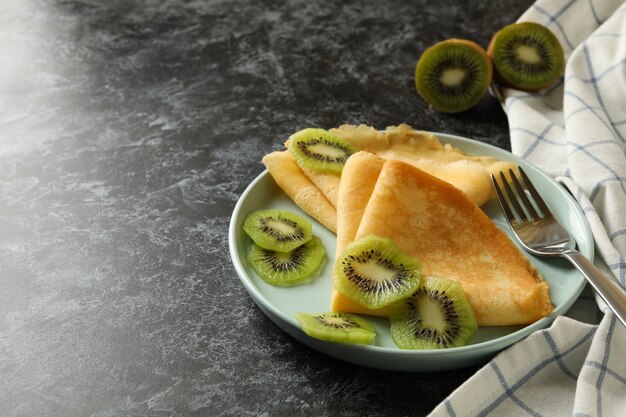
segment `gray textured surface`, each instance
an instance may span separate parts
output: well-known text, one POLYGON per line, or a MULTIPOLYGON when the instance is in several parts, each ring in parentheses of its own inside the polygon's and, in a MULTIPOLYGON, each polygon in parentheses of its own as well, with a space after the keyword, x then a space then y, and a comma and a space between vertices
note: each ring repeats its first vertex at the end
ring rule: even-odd
POLYGON ((425 414, 474 372, 475 368, 432 374, 391 373, 353 366, 321 355, 287 336, 261 313, 238 280, 228 254, 227 228, 231 211, 244 188, 262 169, 261 156, 278 147, 289 133, 307 126, 333 127, 343 123, 365 123, 378 127, 405 122, 419 128, 467 136, 508 148, 507 122, 497 103, 489 98, 477 108, 461 115, 443 115, 428 109, 413 90, 413 69, 421 49, 447 37, 464 37, 486 45, 494 30, 516 19, 531 1, 401 1, 100 1, 8 0, 0 14, 0 416, 64 415, 359 416, 404 416, 425 414))

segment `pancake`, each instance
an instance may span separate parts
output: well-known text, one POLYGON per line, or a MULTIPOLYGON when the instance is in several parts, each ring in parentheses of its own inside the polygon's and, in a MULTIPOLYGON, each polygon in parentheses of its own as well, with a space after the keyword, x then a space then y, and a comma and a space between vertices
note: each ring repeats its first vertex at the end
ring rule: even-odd
POLYGON ((448 144, 442 144, 436 136, 429 132, 417 131, 405 123, 397 126, 387 127, 384 133, 366 125, 343 125, 335 129, 331 129, 330 133, 349 141, 355 148, 373 153, 387 160, 398 160, 403 161, 423 170, 453 185, 464 192, 476 205, 481 206, 495 195, 490 179, 490 174, 515 167, 513 163, 486 156, 470 156, 448 144))
MULTIPOLYGON (((337 226, 336 257, 344 250, 346 246, 354 240, 366 207, 376 184, 385 160, 369 152, 360 151, 352 155, 347 161, 342 173, 341 181, 338 193, 337 216, 338 222, 337 226)), ((343 310, 355 313, 383 316, 387 315, 387 309, 371 310, 341 295, 333 288, 331 296, 331 306, 333 310, 343 310)))
POLYGON ((337 228, 337 232, 336 255, 340 254, 347 245, 353 241, 357 231, 366 206, 374 189, 381 170, 383 166, 384 160, 371 153, 360 151, 349 157, 345 165, 342 175, 338 193, 337 228))
MULTIPOLYGON (((498 160, 492 157, 468 156, 448 144, 443 144, 433 135, 427 132, 417 131, 405 124, 397 126, 388 127, 384 132, 365 125, 344 125, 329 132, 346 140, 358 149, 372 153, 385 160, 398 160, 406 162, 450 183, 465 193, 475 204, 480 206, 493 197, 494 193, 489 174, 515 167, 511 162, 498 160)), ((336 174, 323 173, 300 167, 292 156, 287 151, 268 154, 264 161, 277 183, 294 201, 299 207, 335 233, 338 226, 335 219, 341 176, 336 174), (299 195, 298 201, 294 200, 295 195, 299 195), (280 172, 284 167, 286 172, 280 172)), ((284 145, 289 148, 291 138, 284 145)))
POLYGON ((331 204, 335 207, 337 206, 338 191, 341 177, 339 175, 331 173, 323 173, 314 171, 306 168, 300 167, 305 176, 317 187, 331 204))
MULTIPOLYGON (((478 324, 483 326, 528 324, 552 312, 547 284, 529 261, 514 244, 465 194, 449 184, 407 163, 391 160, 384 163, 365 209, 355 201, 352 207, 339 205, 338 216, 343 219, 351 213, 363 213, 354 241, 369 234, 374 234, 393 239, 398 246, 408 254, 422 262, 422 275, 434 275, 455 280, 461 284, 475 313, 478 324)), ((386 315, 385 310, 369 311, 335 292, 331 300, 332 310, 379 315, 386 315)), ((340 191, 339 202, 344 200, 340 191)))
POLYGON ((277 184, 292 200, 299 207, 331 231, 336 233, 337 221, 337 215, 335 207, 333 206, 315 184, 313 184, 303 172, 288 151, 275 151, 265 156, 262 161, 277 184))

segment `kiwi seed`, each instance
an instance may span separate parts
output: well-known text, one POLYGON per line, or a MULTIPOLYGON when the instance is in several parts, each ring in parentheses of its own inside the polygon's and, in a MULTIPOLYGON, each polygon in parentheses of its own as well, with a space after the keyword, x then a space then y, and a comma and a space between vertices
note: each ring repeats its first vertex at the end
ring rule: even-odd
POLYGON ((296 318, 304 332, 308 335, 318 339, 343 343, 368 344, 372 342, 376 335, 374 327, 366 320, 353 314, 337 312, 328 312, 324 313, 310 314, 300 312, 296 314, 296 318))
POLYGON ((305 243, 311 239, 312 235, 312 226, 310 222, 302 217, 285 210, 258 210, 249 214, 244 221, 243 229, 256 244, 263 248, 283 252, 288 252, 305 243))
POLYGON ((326 252, 321 241, 318 237, 313 236, 309 241, 301 245, 289 252, 281 252, 262 248, 254 243, 248 256, 248 260, 253 268, 263 280, 273 285, 282 286, 287 286, 309 282, 313 277, 314 273, 321 264, 326 252))
POLYGON ((425 50, 418 61, 415 72, 415 83, 417 90, 427 103, 437 110, 444 112, 454 113, 464 111, 476 105, 486 93, 492 80, 493 70, 491 61, 482 47, 471 41, 459 39, 450 39, 438 43, 425 50))
POLYGON ((300 131, 291 136, 288 142, 288 149, 301 167, 320 172, 340 174, 349 156, 357 151, 350 143, 343 139, 333 135, 324 129, 312 128, 308 128, 300 131))
POLYGON ((428 276, 423 279, 420 288, 409 297, 391 306, 390 320, 392 337, 397 346, 404 349, 437 349, 462 346, 466 344, 476 332, 477 324, 471 307, 460 284, 454 281, 438 277, 428 276))
POLYGON ((548 29, 540 24, 529 22, 522 22, 509 25, 504 27, 494 35, 488 48, 488 53, 494 62, 495 79, 503 85, 526 91, 538 91, 551 85, 559 79, 564 67, 564 54, 562 46, 554 34, 548 29))
POLYGON ((336 261, 333 273, 333 282, 335 289, 350 299, 371 309, 381 308, 413 293, 419 285, 421 267, 418 261, 409 257, 390 239, 374 235, 369 235, 349 244, 336 261))

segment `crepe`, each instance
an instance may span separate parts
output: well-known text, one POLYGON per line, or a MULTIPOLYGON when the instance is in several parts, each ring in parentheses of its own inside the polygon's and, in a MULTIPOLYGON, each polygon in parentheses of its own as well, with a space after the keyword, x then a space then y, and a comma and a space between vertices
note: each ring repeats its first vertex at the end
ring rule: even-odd
POLYGON ((336 254, 339 255, 348 244, 353 241, 359 226, 364 211, 376 184, 378 177, 383 166, 384 160, 368 152, 360 151, 350 156, 345 164, 338 193, 338 202, 337 207, 346 208, 342 210, 337 210, 337 227, 336 254))
POLYGON ((302 167, 300 167, 305 176, 315 185, 331 204, 335 207, 337 206, 338 190, 340 183, 340 175, 331 173, 326 173, 318 172, 302 167))
POLYGON ((317 220, 332 232, 336 232, 337 223, 336 210, 324 195, 307 177, 300 168, 293 157, 286 151, 275 151, 265 156, 262 161, 277 184, 294 202, 297 206, 317 220))
MULTIPOLYGON (((439 276, 457 281, 461 284, 475 313, 478 324, 483 326, 525 324, 533 322, 552 311, 547 284, 529 261, 503 232, 463 193, 449 184, 407 163, 391 160, 384 163, 365 209, 360 201, 353 201, 352 205, 343 205, 342 191, 350 188, 341 184, 339 197, 338 216, 342 219, 354 214, 363 213, 353 240, 372 234, 390 238, 410 256, 419 260, 422 265, 422 274, 439 276)), ((333 310, 379 315, 386 315, 384 310, 369 310, 334 292, 330 305, 333 310)), ((345 178, 355 178, 348 165, 345 178)), ((377 163, 371 161, 372 173, 377 163)), ((343 236, 342 241, 348 240, 348 236, 343 236)))
POLYGON ((331 129, 330 133, 346 140, 352 144, 355 148, 373 153, 387 160, 398 160, 406 162, 427 172, 453 185, 464 192, 476 205, 481 206, 495 195, 489 174, 516 167, 512 162, 502 161, 492 157, 466 155, 457 148, 453 147, 449 144, 442 144, 433 133, 415 130, 407 124, 388 127, 383 133, 371 127, 363 125, 343 125, 335 129, 331 129))
MULTIPOLYGON (((369 152, 361 151, 350 156, 345 165, 342 173, 341 182, 338 193, 337 216, 338 220, 336 237, 336 257, 338 257, 348 244, 354 241, 362 218, 383 166, 385 160, 369 152)), ((331 309, 335 311, 341 311, 380 316, 387 316, 388 312, 384 308, 372 310, 357 303, 343 296, 333 288, 331 295, 331 309)))
MULTIPOLYGON (((348 141, 357 149, 372 153, 386 160, 399 160, 404 161, 450 183, 465 193, 475 204, 480 206, 493 197, 494 193, 490 180, 490 174, 514 167, 512 163, 489 157, 469 156, 447 144, 443 144, 432 134, 416 130, 405 124, 389 127, 384 132, 365 125, 344 125, 335 129, 329 129, 331 133, 348 141)), ((318 172, 299 166, 291 154, 286 152, 273 153, 265 157, 273 167, 266 165, 279 186, 291 197, 300 194, 298 201, 293 200, 298 206, 333 232, 337 230, 336 211, 341 175, 318 172), (287 172, 281 172, 281 167, 287 167, 287 172)), ((284 144, 288 149, 292 139, 288 139, 284 144)))

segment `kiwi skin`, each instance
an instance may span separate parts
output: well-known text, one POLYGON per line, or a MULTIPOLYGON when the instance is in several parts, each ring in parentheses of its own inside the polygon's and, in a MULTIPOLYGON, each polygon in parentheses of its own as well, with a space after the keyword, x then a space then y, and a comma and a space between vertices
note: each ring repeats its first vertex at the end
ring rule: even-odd
POLYGON ((301 312, 296 313, 296 319, 305 333, 311 337, 319 339, 333 342, 355 344, 370 344, 376 336, 375 328, 365 319, 354 314, 330 311, 325 313, 309 314, 301 312))
POLYGON ((314 235, 309 241, 286 253, 265 249, 260 247, 254 243, 248 255, 248 260, 251 266, 264 281, 272 285, 285 287, 300 284, 308 283, 313 279, 325 256, 326 252, 321 240, 314 235))
POLYGON ((415 85, 418 92, 427 103, 437 110, 442 112, 453 113, 461 112, 469 109, 477 104, 487 92, 493 77, 493 65, 491 60, 484 49, 479 45, 472 41, 463 39, 454 38, 442 41, 426 49, 422 54, 416 66, 415 73, 415 85), (429 62, 437 51, 444 48, 466 49, 466 53, 474 53, 482 64, 486 73, 485 79, 477 93, 465 101, 455 103, 443 102, 435 93, 431 92, 422 75, 429 71, 429 62))
POLYGON ((410 258, 395 243, 392 239, 370 234, 349 244, 336 259, 333 271, 333 285, 336 290, 353 301, 371 309, 378 309, 391 304, 413 293, 420 283, 420 277, 421 265, 418 260, 410 258))
POLYGON ((391 306, 390 311, 391 335, 397 346, 403 349, 438 349, 463 346, 469 342, 477 330, 477 324, 473 311, 461 286, 458 282, 435 276, 424 276, 419 289, 409 297, 391 306))
POLYGON ((306 219, 287 210, 271 209, 265 210, 257 210, 247 215, 244 221, 243 228, 244 230, 256 244, 265 249, 274 250, 281 252, 289 252, 301 245, 309 241, 312 237, 312 224, 306 219), (271 225, 284 223, 288 231, 277 229, 271 225))
POLYGON ((351 143, 344 139, 336 136, 324 129, 318 128, 306 128, 293 134, 286 143, 289 151, 300 167, 314 171, 323 173, 340 175, 346 162, 350 155, 356 152, 356 150, 351 143), (320 153, 320 150, 316 151, 314 147, 326 148, 326 151, 330 150, 330 153, 320 153))
POLYGON ((553 33, 546 27, 533 22, 521 22, 508 25, 499 30, 492 38, 487 49, 487 53, 493 62, 494 68, 494 77, 497 82, 505 86, 528 92, 534 92, 542 90, 555 83, 559 78, 563 71, 565 63, 564 54, 561 44, 553 33), (501 50, 497 45, 506 37, 510 37, 512 33, 522 31, 531 31, 539 36, 544 37, 551 47, 555 49, 552 56, 555 66, 553 76, 545 79, 530 79, 529 77, 521 78, 522 74, 516 75, 507 75, 507 72, 500 62, 502 57, 499 55, 501 50))

